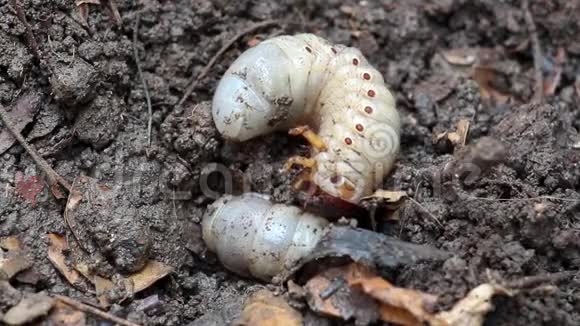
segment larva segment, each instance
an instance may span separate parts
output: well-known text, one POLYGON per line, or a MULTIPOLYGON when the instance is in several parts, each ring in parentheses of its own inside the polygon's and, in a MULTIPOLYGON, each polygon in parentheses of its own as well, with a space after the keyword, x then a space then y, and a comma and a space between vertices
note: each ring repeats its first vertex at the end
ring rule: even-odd
POLYGON ((319 164, 314 181, 331 194, 351 202, 356 202, 363 196, 372 191, 390 169, 399 150, 399 117, 394 108, 394 102, 390 93, 384 85, 383 77, 371 67, 358 50, 348 48, 336 58, 334 72, 323 89, 319 98, 319 103, 326 103, 318 108, 322 118, 319 134, 329 145, 329 153, 316 155, 319 164), (343 183, 338 184, 324 179, 339 176, 343 183), (344 187, 355 189, 345 193, 344 187), (345 197, 349 193, 351 197, 345 197))

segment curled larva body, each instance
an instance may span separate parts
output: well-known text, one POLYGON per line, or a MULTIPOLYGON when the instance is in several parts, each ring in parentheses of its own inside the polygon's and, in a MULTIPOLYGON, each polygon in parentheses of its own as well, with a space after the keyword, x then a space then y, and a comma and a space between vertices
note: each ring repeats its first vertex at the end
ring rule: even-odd
POLYGON ((358 49, 332 44, 312 34, 300 34, 295 36, 280 36, 265 41, 243 53, 231 66, 220 81, 213 99, 213 115, 216 126, 225 138, 238 141, 242 141, 278 130, 283 130, 302 125, 307 125, 318 134, 326 146, 324 150, 314 148, 311 157, 317 163, 313 169, 311 179, 324 192, 352 203, 357 203, 361 197, 371 194, 392 168, 399 152, 400 120, 393 97, 385 85, 382 75, 370 65, 358 49))
POLYGON ((272 203, 263 196, 255 193, 247 193, 238 197, 225 195, 212 204, 204 216, 202 224, 203 238, 208 248, 217 255, 219 259, 226 268, 243 276, 251 276, 266 281, 271 281, 272 277, 280 274, 288 268, 292 267, 297 261, 310 253, 318 242, 324 229, 328 222, 324 219, 305 212, 296 207, 272 203))

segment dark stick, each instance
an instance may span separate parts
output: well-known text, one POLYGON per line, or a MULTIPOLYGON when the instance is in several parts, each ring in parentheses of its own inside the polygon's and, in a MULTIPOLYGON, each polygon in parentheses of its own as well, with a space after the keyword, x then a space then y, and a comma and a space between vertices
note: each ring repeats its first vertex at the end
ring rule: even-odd
POLYGON ((20 2, 20 0, 10 0, 11 5, 14 9, 19 20, 23 23, 25 27, 28 44, 33 55, 40 62, 40 57, 38 49, 38 45, 34 36, 31 25, 27 21, 24 11, 20 2))
POLYGON ((138 55, 137 43, 138 39, 138 31, 140 18, 138 14, 135 19, 135 24, 133 34, 133 46, 134 58, 138 72, 140 78, 143 86, 146 99, 147 106, 148 112, 148 125, 147 132, 148 146, 152 145, 151 144, 152 116, 152 107, 151 100, 147 84, 143 74, 141 66, 138 55))
POLYGON ((530 35, 532 46, 535 73, 534 77, 535 81, 534 94, 533 100, 537 102, 542 102, 544 95, 544 87, 542 65, 543 67, 543 57, 539 39, 536 26, 533 17, 529 8, 529 0, 522 0, 522 8, 524 15, 528 31, 530 35))
POLYGON ((566 271, 564 272, 559 272, 550 274, 531 276, 527 276, 517 280, 507 282, 507 283, 503 285, 510 289, 522 289, 536 287, 545 283, 556 283, 564 280, 568 278, 573 276, 576 272, 566 271))
POLYGON ((52 186, 59 184, 62 186, 70 193, 71 189, 71 185, 62 177, 56 173, 45 159, 40 156, 37 152, 23 137, 18 130, 15 129, 13 124, 8 116, 8 114, 3 106, 0 105, 0 119, 13 136, 32 158, 37 165, 47 176, 49 180, 49 184, 52 186))
POLYGON ((129 321, 120 318, 109 313, 105 312, 93 307, 68 297, 56 294, 54 294, 53 297, 60 301, 81 311, 90 313, 103 319, 108 320, 114 323, 125 326, 139 326, 139 325, 129 321))

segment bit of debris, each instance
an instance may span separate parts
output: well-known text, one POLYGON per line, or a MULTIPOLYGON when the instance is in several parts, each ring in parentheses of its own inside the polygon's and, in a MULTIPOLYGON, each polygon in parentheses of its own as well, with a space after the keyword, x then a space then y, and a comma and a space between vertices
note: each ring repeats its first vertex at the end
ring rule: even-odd
POLYGON ((451 310, 438 313, 435 317, 438 320, 431 325, 436 326, 479 326, 483 325, 484 319, 486 314, 493 309, 493 305, 491 303, 491 299, 495 294, 508 295, 512 295, 508 290, 500 286, 487 283, 480 285, 469 292, 466 297, 456 303, 451 310))
POLYGON ((0 248, 1 248, 7 251, 19 251, 23 248, 20 240, 15 236, 7 236, 5 237, 0 237, 0 248))
POLYGON ((457 126, 455 131, 445 131, 434 135, 433 140, 433 144, 443 152, 447 152, 447 148, 460 148, 465 146, 469 130, 470 122, 466 119, 461 119, 457 122, 457 126))
POLYGON ((372 195, 365 197, 364 197, 360 200, 369 200, 376 199, 381 200, 387 203, 395 204, 396 203, 400 203, 405 199, 407 198, 407 193, 404 191, 390 191, 382 189, 377 189, 372 195))
POLYGON ((65 296, 59 295, 54 295, 54 298, 70 306, 75 308, 80 311, 87 312, 103 319, 125 326, 139 326, 139 325, 129 321, 122 319, 111 314, 100 310, 91 306, 84 304, 73 299, 65 296))
POLYGON ((54 325, 65 326, 82 326, 86 325, 86 314, 79 310, 75 309, 59 300, 56 300, 54 307, 50 312, 48 318, 54 325))
POLYGON ((73 286, 83 292, 87 292, 89 287, 88 282, 74 269, 70 267, 64 254, 69 250, 68 244, 64 236, 52 233, 48 234, 49 245, 48 248, 48 256, 49 260, 55 267, 67 280, 73 286))
POLYGON ((9 280, 14 277, 18 273, 31 267, 32 263, 29 259, 20 252, 12 252, 4 253, 0 250, 0 280, 9 280))
POLYGON ((252 295, 244 308, 240 317, 235 323, 236 325, 259 326, 274 326, 278 325, 293 326, 299 326, 303 325, 302 316, 300 312, 291 307, 283 298, 276 296, 268 290, 264 289, 252 295))
POLYGON ((37 318, 46 315, 54 305, 54 299, 50 297, 44 292, 40 292, 27 296, 16 305, 9 309, 3 317, 2 321, 9 325, 22 325, 31 322, 37 318))

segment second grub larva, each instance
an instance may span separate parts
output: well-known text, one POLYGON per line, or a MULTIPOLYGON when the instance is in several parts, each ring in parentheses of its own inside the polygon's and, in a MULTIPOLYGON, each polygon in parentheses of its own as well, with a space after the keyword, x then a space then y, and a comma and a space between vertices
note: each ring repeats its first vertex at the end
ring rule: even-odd
POLYGON ((280 36, 265 41, 243 53, 231 66, 220 81, 213 99, 213 116, 216 126, 225 138, 237 141, 243 141, 278 130, 287 130, 293 128, 293 132, 305 136, 313 146, 311 158, 293 157, 288 162, 310 168, 311 173, 306 177, 325 193, 355 204, 364 196, 371 194, 393 166, 399 151, 400 121, 393 97, 385 85, 382 75, 370 65, 358 49, 332 44, 314 34, 300 34, 295 36, 280 36))

